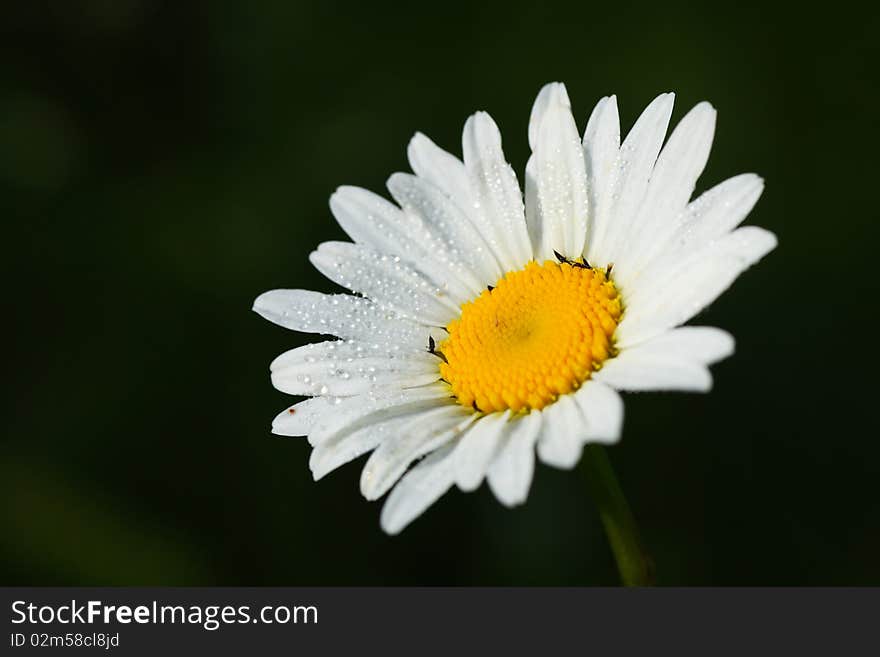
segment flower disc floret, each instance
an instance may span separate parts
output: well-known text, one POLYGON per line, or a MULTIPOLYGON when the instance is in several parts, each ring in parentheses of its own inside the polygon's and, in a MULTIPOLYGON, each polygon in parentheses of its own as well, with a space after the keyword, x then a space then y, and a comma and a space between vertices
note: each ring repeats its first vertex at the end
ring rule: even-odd
POLYGON ((445 360, 440 365, 441 376, 449 383, 459 403, 484 412, 510 410, 514 412, 543 408, 562 395, 574 391, 613 354, 613 335, 622 314, 620 295, 605 271, 591 268, 581 263, 547 261, 542 264, 532 261, 523 269, 506 274, 496 285, 462 307, 461 317, 446 326, 450 336, 437 347, 445 360))

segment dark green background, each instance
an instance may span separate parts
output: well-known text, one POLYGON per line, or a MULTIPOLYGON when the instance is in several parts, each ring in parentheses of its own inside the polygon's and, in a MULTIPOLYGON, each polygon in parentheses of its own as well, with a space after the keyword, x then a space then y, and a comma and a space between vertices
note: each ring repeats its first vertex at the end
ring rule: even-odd
POLYGON ((458 153, 462 121, 477 108, 489 110, 502 128, 507 155, 520 173, 527 157, 526 125, 533 96, 547 80, 566 81, 581 129, 598 97, 617 92, 624 130, 658 91, 678 92, 674 121, 698 100, 709 99, 720 111, 715 147, 700 190, 741 171, 764 175, 768 188, 749 221, 775 231, 781 246, 698 319, 734 333, 738 354, 714 368, 716 386, 710 395, 629 394, 623 442, 609 452, 656 559, 663 584, 880 584, 880 442, 877 435, 875 335, 877 295, 877 10, 834 3, 817 12, 804 5, 563 3, 406 3, 396 8, 371 3, 55 2, 4 1, 0 14, 0 216, 3 222, 4 340, 3 446, 0 467, 0 584, 614 584, 614 566, 581 473, 539 467, 527 505, 511 512, 496 502, 485 487, 475 494, 451 493, 399 537, 389 538, 378 529, 379 507, 360 498, 356 463, 315 484, 309 475, 306 441, 269 435, 270 421, 290 400, 269 385, 268 364, 276 354, 312 338, 284 331, 249 311, 256 294, 278 286, 333 290, 310 266, 306 256, 319 242, 343 237, 327 208, 327 198, 338 184, 357 184, 380 192, 389 173, 406 169, 405 144, 416 129, 458 153))

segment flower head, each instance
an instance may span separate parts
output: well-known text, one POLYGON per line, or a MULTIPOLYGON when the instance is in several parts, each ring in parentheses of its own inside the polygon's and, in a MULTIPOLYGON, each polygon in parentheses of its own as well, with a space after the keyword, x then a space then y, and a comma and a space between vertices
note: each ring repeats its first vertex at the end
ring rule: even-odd
POLYGON ((733 337, 716 327, 682 326, 722 293, 743 271, 776 246, 775 236, 759 227, 738 227, 762 193, 763 181, 752 173, 734 177, 689 201, 714 139, 715 109, 700 102, 679 123, 664 145, 674 95, 661 94, 645 109, 621 145, 616 97, 599 100, 580 139, 564 85, 556 83, 543 87, 531 111, 528 135, 532 153, 525 170, 525 195, 503 153, 499 130, 487 113, 479 112, 466 120, 461 161, 418 133, 407 148, 414 175, 398 173, 387 184, 396 205, 363 189, 342 186, 330 199, 331 211, 353 242, 322 243, 310 260, 328 278, 357 294, 326 295, 302 290, 273 290, 258 297, 253 308, 265 318, 293 330, 337 336, 283 353, 271 365, 273 384, 282 392, 310 397, 283 411, 272 424, 275 434, 306 435, 313 448, 310 464, 315 479, 370 451, 361 479, 361 492, 372 501, 391 491, 381 514, 382 528, 396 534, 454 485, 472 491, 485 479, 502 504, 515 505, 526 500, 536 457, 553 467, 573 468, 587 442, 616 443, 624 415, 619 390, 710 390, 709 365, 733 353, 733 337))

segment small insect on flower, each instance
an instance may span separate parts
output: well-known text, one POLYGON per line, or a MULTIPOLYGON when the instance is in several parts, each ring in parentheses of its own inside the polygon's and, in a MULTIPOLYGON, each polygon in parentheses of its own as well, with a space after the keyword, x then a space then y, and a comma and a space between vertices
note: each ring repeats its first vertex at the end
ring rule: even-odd
POLYGON ((708 366, 734 352, 733 337, 716 327, 682 326, 721 294, 744 271, 776 246, 775 235, 755 226, 738 227, 760 197, 764 181, 750 173, 726 180, 690 201, 713 141, 716 111, 704 101, 688 112, 665 142, 674 94, 660 94, 644 111, 621 144, 616 97, 601 98, 580 137, 564 85, 555 82, 542 88, 532 108, 527 137, 532 153, 525 169, 526 195, 502 151, 500 131, 487 113, 477 112, 465 122, 461 160, 417 132, 406 151, 414 174, 396 173, 387 182, 394 202, 357 187, 340 187, 330 198, 330 209, 352 242, 324 242, 310 257, 317 270, 355 294, 324 294, 303 290, 273 290, 258 297, 253 308, 266 319, 296 331, 335 335, 339 338, 289 350, 271 364, 272 383, 282 392, 309 397, 275 418, 274 433, 307 437, 313 448, 309 465, 315 479, 368 452, 359 485, 369 501, 390 493, 381 513, 381 526, 391 534, 399 532, 453 486, 471 492, 485 480, 501 503, 510 506, 525 502, 537 459, 553 467, 573 468, 587 443, 615 443, 621 436, 623 405, 619 391, 668 390, 709 391, 712 381, 708 366))

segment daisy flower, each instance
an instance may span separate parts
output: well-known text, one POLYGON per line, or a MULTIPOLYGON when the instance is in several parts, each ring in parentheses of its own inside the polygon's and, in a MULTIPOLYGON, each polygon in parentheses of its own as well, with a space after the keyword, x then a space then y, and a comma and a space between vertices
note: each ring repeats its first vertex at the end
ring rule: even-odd
POLYGON ((573 468, 589 443, 610 444, 620 439, 624 409, 619 391, 675 390, 705 392, 713 385, 708 366, 734 352, 733 337, 716 327, 682 326, 720 295, 742 272, 776 246, 774 234, 754 226, 737 228, 762 194, 763 180, 752 173, 733 177, 690 200, 711 149, 716 113, 709 103, 699 103, 679 122, 664 145, 674 94, 661 94, 645 109, 621 144, 616 97, 601 98, 580 137, 564 84, 554 83, 542 88, 531 111, 527 137, 532 153, 525 169, 524 191, 504 155, 499 129, 489 115, 479 111, 464 123, 461 160, 418 133, 406 151, 413 174, 395 173, 386 183, 394 203, 358 187, 340 187, 330 198, 331 211, 352 242, 324 242, 309 257, 318 271, 353 294, 326 294, 296 289, 268 291, 256 299, 254 311, 285 328, 337 337, 287 351, 271 362, 271 380, 279 391, 309 398, 284 410, 273 421, 274 434, 307 437, 313 448, 309 465, 315 480, 369 452, 360 481, 361 494, 374 501, 390 491, 380 516, 383 530, 397 534, 453 486, 472 492, 485 480, 504 506, 525 502, 537 460, 556 468, 573 468))

